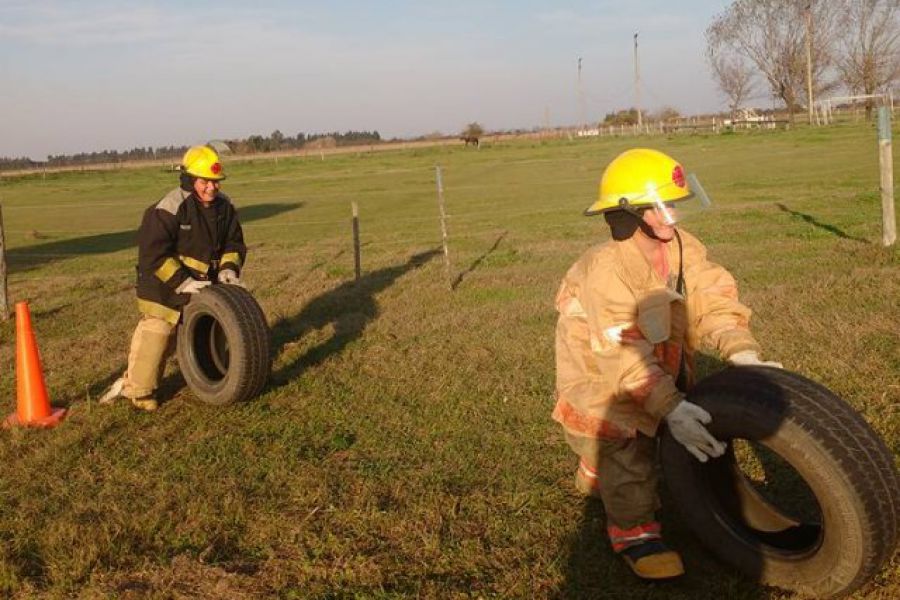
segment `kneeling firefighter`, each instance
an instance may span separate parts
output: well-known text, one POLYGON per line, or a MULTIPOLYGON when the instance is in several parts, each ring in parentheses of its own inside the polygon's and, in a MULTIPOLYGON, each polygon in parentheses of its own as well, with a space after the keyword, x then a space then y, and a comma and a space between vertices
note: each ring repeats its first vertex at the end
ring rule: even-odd
POLYGON ((246 248, 237 212, 231 201, 219 188, 225 176, 218 154, 209 146, 193 146, 185 153, 181 162, 180 185, 146 210, 138 232, 137 301, 141 318, 132 337, 126 372, 110 388, 100 401, 106 403, 120 396, 128 397, 136 408, 149 411, 157 410, 158 405, 154 394, 166 360, 174 350, 174 331, 189 297, 215 282, 241 285, 240 272, 246 257, 246 248))
POLYGON ((782 366, 759 360, 760 347, 748 328, 751 311, 739 302, 735 280, 724 268, 707 260, 705 245, 676 225, 692 204, 708 204, 708 199, 694 176, 685 174, 681 164, 665 154, 651 149, 631 149, 616 157, 603 172, 597 201, 586 210, 585 215, 604 215, 613 240, 587 250, 567 272, 555 300, 559 315, 556 333, 556 403, 552 418, 562 425, 568 444, 580 458, 575 481, 578 492, 601 499, 607 516, 607 531, 613 548, 639 577, 662 580, 684 574, 681 556, 664 545, 655 513, 659 507, 655 458, 657 429, 663 419, 677 441, 701 462, 722 455, 727 447, 705 429, 712 419, 704 409, 685 400, 685 391, 692 385, 695 349, 703 345, 716 350, 732 364, 782 366))

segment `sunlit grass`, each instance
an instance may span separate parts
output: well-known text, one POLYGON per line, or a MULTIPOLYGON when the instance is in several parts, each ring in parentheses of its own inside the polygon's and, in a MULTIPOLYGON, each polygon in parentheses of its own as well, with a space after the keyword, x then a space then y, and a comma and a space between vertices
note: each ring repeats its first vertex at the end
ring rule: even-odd
MULTIPOLYGON (((611 553, 603 536, 602 510, 577 498, 572 485, 574 461, 552 421, 554 292, 566 268, 590 245, 606 239, 604 222, 579 216, 594 197, 601 169, 616 153, 637 142, 670 152, 699 174, 717 209, 685 226, 708 242, 711 257, 735 273, 767 356, 834 389, 863 414, 894 451, 900 450, 900 276, 900 250, 882 248, 875 130, 861 124, 825 130, 722 136, 506 143, 477 150, 449 147, 392 152, 229 163, 225 189, 240 208, 250 251, 245 277, 268 315, 277 351, 270 388, 251 404, 215 409, 195 403, 172 367, 162 392, 168 400, 156 415, 137 414, 124 405, 99 407, 94 400, 122 369, 136 314, 133 299, 134 233, 143 210, 176 183, 174 174, 152 169, 0 179, 0 195, 9 246, 11 298, 29 299, 53 403, 70 406, 71 418, 51 432, 7 431, 0 444, 0 593, 15 596, 286 598, 512 597, 779 598, 722 566, 697 546, 673 512, 663 513, 671 543, 685 554, 689 575, 668 587, 648 587, 636 581, 611 553), (442 165, 450 229, 450 270, 442 263, 434 165, 442 165), (360 208, 363 279, 354 285, 350 202, 360 208)), ((0 326, 0 389, 7 411, 14 410, 14 332, 10 324, 0 326)), ((858 597, 877 598, 900 594, 897 572, 888 570, 858 597)))

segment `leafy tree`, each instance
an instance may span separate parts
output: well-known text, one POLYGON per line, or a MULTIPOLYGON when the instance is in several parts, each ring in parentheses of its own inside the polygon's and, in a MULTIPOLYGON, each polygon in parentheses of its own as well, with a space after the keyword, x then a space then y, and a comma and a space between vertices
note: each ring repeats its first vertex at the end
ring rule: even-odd
POLYGON ((267 150, 269 143, 268 139, 260 135, 251 135, 247 140, 250 147, 254 152, 263 152, 267 150))
POLYGON ((484 130, 481 124, 477 122, 470 122, 465 128, 460 135, 465 138, 481 138, 484 134, 484 130))
POLYGON ((632 125, 637 124, 637 117, 638 113, 637 109, 632 107, 627 109, 607 113, 604 118, 603 125, 632 125))
POLYGON ((277 129, 269 136, 270 140, 270 148, 273 150, 277 150, 281 149, 285 141, 285 136, 277 129))

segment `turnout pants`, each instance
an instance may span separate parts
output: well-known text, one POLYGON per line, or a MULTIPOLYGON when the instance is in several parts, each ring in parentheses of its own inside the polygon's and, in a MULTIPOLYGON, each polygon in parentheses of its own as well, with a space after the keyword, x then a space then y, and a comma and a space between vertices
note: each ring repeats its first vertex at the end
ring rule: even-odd
POLYGON ((660 506, 658 491, 658 478, 655 458, 656 452, 656 440, 639 433, 636 438, 602 439, 572 435, 566 431, 566 438, 569 445, 580 457, 578 477, 584 482, 589 483, 589 493, 602 499, 607 517, 607 530, 614 550, 618 552, 630 546, 652 539, 660 539, 660 527, 654 515, 660 506))
POLYGON ((144 315, 139 322, 133 334, 129 353, 127 370, 124 376, 123 395, 133 399, 152 397, 158 386, 167 358, 173 354, 175 347, 174 325, 160 318, 144 315))

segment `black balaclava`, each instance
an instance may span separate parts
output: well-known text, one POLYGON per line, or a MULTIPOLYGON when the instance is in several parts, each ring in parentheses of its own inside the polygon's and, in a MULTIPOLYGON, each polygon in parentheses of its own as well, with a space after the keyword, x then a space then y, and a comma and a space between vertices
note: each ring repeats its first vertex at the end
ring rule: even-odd
POLYGON ((655 234, 652 229, 642 218, 642 210, 635 211, 635 210, 618 209, 604 212, 604 217, 611 230, 612 238, 617 241, 623 241, 631 238, 640 227, 644 234, 653 239, 659 239, 655 234))
POLYGON ((190 193, 194 192, 194 182, 196 178, 186 172, 182 171, 180 175, 180 188, 185 191, 190 193))

